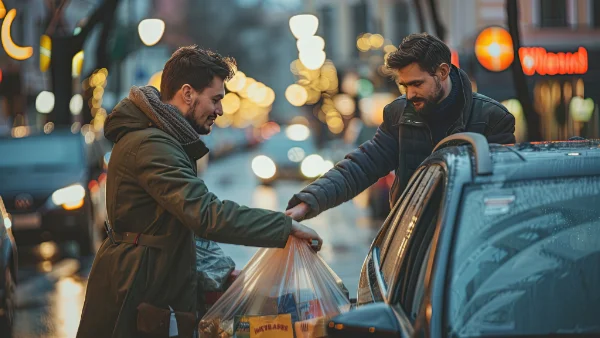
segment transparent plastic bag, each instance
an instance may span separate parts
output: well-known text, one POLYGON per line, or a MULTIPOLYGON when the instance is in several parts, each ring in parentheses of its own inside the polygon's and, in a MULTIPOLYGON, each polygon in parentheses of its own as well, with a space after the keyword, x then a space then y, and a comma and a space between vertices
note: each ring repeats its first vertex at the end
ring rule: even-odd
POLYGON ((333 317, 349 310, 351 305, 344 286, 339 278, 319 256, 305 242, 291 236, 284 249, 261 249, 254 255, 236 280, 219 300, 200 321, 199 328, 201 338, 227 338, 231 337, 246 338, 300 338, 325 337, 328 320, 333 317))

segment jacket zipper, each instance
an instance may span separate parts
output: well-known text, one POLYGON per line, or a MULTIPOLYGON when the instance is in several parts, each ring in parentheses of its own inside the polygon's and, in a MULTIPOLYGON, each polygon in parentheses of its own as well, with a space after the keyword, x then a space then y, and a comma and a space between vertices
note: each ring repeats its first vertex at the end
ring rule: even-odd
POLYGON ((429 135, 430 142, 433 148, 434 147, 435 149, 435 144, 433 143, 433 139, 431 130, 429 126, 425 123, 423 122, 410 120, 406 120, 406 123, 413 124, 413 125, 421 127, 423 125, 425 126, 428 131, 429 135))

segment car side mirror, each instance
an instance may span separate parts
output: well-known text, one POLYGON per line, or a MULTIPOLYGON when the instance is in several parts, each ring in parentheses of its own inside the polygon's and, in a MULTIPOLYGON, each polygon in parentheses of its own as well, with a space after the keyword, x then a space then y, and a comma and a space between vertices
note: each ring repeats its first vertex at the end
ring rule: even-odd
POLYGON ((384 303, 376 303, 363 306, 343 314, 339 315, 331 320, 328 325, 327 331, 330 338, 367 337, 380 338, 395 337, 408 338, 408 336, 403 335, 399 321, 392 307, 384 303))

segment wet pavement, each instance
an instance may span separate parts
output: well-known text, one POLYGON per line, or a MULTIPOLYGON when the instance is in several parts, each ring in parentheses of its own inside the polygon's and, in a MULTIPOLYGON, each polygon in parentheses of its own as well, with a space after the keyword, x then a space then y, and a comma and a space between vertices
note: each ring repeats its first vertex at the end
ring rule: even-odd
MULTIPOLYGON (((72 258, 75 248, 67 246, 60 248, 48 244, 34 247, 19 248, 20 259, 19 284, 17 291, 18 305, 14 337, 20 338, 41 337, 66 338, 75 337, 82 308, 86 284, 93 257, 87 257, 80 260, 72 258)), ((359 273, 368 248, 381 222, 370 219, 364 205, 364 198, 359 197, 304 223, 314 228, 325 240, 320 254, 345 283, 352 297, 356 295, 359 273)), ((210 164, 206 172, 201 174, 209 189, 221 199, 230 199, 244 205, 275 210, 284 210, 289 198, 307 183, 290 181, 275 182, 271 187, 260 186, 250 170, 252 154, 244 153, 210 164)), ((242 269, 258 248, 228 245, 221 245, 226 253, 232 256, 238 269, 242 269)))

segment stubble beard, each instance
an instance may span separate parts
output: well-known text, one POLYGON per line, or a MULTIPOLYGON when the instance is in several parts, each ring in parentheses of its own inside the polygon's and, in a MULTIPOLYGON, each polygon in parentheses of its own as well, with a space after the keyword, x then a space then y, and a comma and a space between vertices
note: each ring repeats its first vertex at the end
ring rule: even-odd
POLYGON ((416 111, 420 114, 427 115, 433 113, 439 105, 444 95, 443 86, 442 88, 441 81, 435 76, 436 89, 435 87, 435 93, 431 99, 427 99, 424 103, 422 108, 416 111))
POLYGON ((209 126, 208 128, 203 125, 198 124, 194 117, 194 113, 198 105, 198 101, 196 100, 195 100, 185 116, 185 118, 195 131, 200 135, 205 135, 209 134, 211 130, 209 126))

